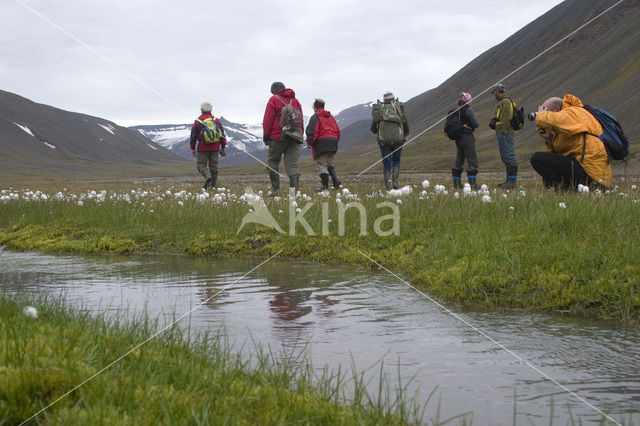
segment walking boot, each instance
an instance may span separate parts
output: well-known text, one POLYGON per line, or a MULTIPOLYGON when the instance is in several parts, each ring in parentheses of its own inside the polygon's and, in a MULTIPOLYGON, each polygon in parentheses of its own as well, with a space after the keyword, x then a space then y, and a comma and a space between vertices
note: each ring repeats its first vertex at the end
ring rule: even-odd
POLYGON ((269 170, 269 176, 271 184, 271 190, 268 194, 269 197, 275 197, 280 195, 280 186, 279 173, 276 172, 272 170, 269 170))
POLYGON ((338 189, 341 185, 341 181, 338 179, 336 171, 334 166, 330 165, 327 169, 331 178, 333 186, 334 189, 338 189))
POLYGON ((506 170, 507 176, 507 178, 505 182, 498 185, 500 188, 508 190, 514 189, 516 188, 517 172, 518 167, 517 166, 507 166, 506 170))
POLYGON ((328 190, 329 179, 329 175, 325 173, 323 173, 319 175, 321 180, 321 188, 317 189, 316 188, 316 192, 322 192, 326 190, 328 190))
POLYGON ((210 186, 211 182, 211 178, 206 178, 205 183, 204 181, 203 189, 208 190, 210 186))
POLYGON ((461 169, 453 168, 452 171, 453 188, 456 189, 462 189, 463 187, 462 183, 461 182, 461 177, 462 171, 461 169))
POLYGON ((209 189, 215 189, 216 187, 217 177, 217 173, 211 175, 211 179, 209 185, 209 189))
POLYGON ((383 177, 386 190, 390 190, 391 188, 391 184, 390 180, 391 174, 390 172, 384 172, 384 177, 383 177))
POLYGON ((472 190, 479 190, 481 186, 477 184, 476 180, 477 174, 477 170, 467 170, 467 174, 468 182, 472 190))
POLYGON ((292 191, 293 193, 294 198, 295 197, 298 191, 299 183, 299 175, 292 175, 294 176, 289 176, 290 196, 292 191))
POLYGON ((399 187, 399 179, 400 167, 398 166, 394 166, 393 169, 392 179, 393 185, 393 189, 398 189, 399 187))

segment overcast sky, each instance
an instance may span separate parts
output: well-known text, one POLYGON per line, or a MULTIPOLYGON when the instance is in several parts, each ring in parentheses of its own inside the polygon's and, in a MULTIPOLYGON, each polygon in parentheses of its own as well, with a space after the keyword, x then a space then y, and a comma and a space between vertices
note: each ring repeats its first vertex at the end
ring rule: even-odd
POLYGON ((259 1, 125 0, 0 0, 0 89, 55 107, 102 117, 121 125, 179 123, 191 122, 198 113, 200 102, 209 101, 214 105, 214 114, 239 123, 261 122, 271 83, 279 80, 294 89, 307 115, 315 97, 324 97, 328 110, 335 111, 380 98, 385 91, 391 91, 402 100, 407 100, 438 85, 474 58, 561 2, 557 0, 516 1, 481 0, 475 1, 385 0, 302 1, 284 0, 259 1))

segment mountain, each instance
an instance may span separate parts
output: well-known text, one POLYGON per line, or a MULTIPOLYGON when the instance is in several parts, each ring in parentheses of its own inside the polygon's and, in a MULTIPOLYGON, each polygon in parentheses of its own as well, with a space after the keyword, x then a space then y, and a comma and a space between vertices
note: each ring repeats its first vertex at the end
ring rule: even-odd
POLYGON ((158 175, 158 170, 182 172, 187 164, 184 160, 138 133, 101 118, 63 110, 46 105, 36 103, 18 95, 0 90, 0 174, 4 177, 13 175, 30 176, 45 176, 45 179, 72 178, 112 178, 148 175, 158 175))
POLYGON ((359 104, 345 109, 336 114, 334 117, 341 129, 345 129, 352 124, 358 121, 371 119, 371 113, 373 102, 368 102, 370 103, 359 104))
MULTIPOLYGON (((455 158, 455 145, 443 136, 444 118, 447 111, 455 106, 458 94, 464 90, 474 95, 473 109, 482 127, 475 132, 481 170, 503 170, 499 157, 495 135, 487 126, 495 111, 496 102, 487 89, 499 81, 505 84, 508 95, 528 112, 537 111, 538 106, 549 97, 571 93, 581 98, 583 102, 599 106, 611 112, 620 122, 632 142, 628 171, 640 172, 640 157, 636 151, 640 134, 640 122, 637 118, 640 102, 640 44, 640 2, 623 2, 570 37, 553 47, 558 41, 613 5, 615 1, 585 0, 567 0, 526 26, 498 45, 481 54, 439 86, 406 101, 405 106, 411 129, 410 138, 420 135, 403 151, 403 169, 424 172, 449 170, 455 158), (537 56, 549 48, 548 52, 537 56)), ((347 161, 351 169, 360 171, 380 158, 373 135, 369 132, 370 118, 366 117, 363 121, 354 123, 342 130, 343 162, 347 161)), ((543 149, 543 144, 535 133, 535 126, 527 121, 524 129, 516 134, 516 153, 523 168, 529 167, 528 160, 532 152, 543 149)))

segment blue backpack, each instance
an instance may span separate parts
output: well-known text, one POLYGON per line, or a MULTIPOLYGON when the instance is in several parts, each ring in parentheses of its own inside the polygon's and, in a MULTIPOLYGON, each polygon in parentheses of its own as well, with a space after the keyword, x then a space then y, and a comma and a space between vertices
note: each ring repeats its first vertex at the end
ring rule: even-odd
MULTIPOLYGON (((603 128, 603 134, 599 138, 604 144, 611 158, 615 160, 624 160, 629 154, 629 141, 617 120, 609 113, 601 108, 585 104, 584 108, 598 120, 603 128)), ((583 157, 584 155, 584 146, 583 148, 583 157)))

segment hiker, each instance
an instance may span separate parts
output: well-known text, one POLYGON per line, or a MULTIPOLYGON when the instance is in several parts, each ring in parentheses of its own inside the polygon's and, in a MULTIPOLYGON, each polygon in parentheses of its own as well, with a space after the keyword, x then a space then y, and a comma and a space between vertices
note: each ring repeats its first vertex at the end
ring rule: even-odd
POLYGON ((387 190, 393 189, 398 189, 399 183, 400 162, 402 149, 404 143, 407 139, 409 132, 409 128, 406 115, 403 104, 397 100, 391 92, 386 92, 383 96, 383 103, 378 102, 372 106, 372 118, 371 131, 377 135, 377 141, 382 155, 384 185, 387 190), (390 181, 391 176, 392 184, 390 181))
POLYGON ((603 133, 603 128, 599 121, 583 107, 581 100, 574 95, 566 94, 563 99, 553 97, 545 101, 539 108, 535 120, 537 132, 545 142, 546 152, 537 152, 533 154, 530 160, 533 169, 542 176, 544 184, 546 188, 576 189, 579 184, 589 186, 594 182, 606 187, 611 187, 612 170, 607 154, 606 148, 598 136, 603 133))
POLYGON ((295 92, 287 87, 281 82, 274 82, 271 86, 271 96, 266 106, 263 121, 263 140, 268 149, 267 165, 272 189, 269 196, 279 196, 280 185, 279 178, 279 164, 283 154, 286 172, 289 178, 290 191, 295 195, 299 186, 299 169, 298 164, 303 136, 302 108, 295 96, 295 92), (284 107, 290 104, 291 110, 297 114, 296 119, 299 123, 299 129, 283 129, 288 131, 284 134, 281 125, 281 113, 284 107))
POLYGON ((331 177, 333 188, 338 189, 341 183, 337 176, 333 160, 338 148, 338 144, 340 137, 340 129, 335 119, 329 111, 325 110, 325 101, 319 98, 316 98, 313 105, 314 114, 311 118, 306 128, 307 144, 312 148, 312 155, 318 171, 321 182, 321 187, 318 192, 320 192, 328 189, 329 181, 329 177, 331 177))
POLYGON ((454 167, 452 168, 453 188, 463 188, 461 177, 465 160, 467 161, 467 176, 470 187, 474 190, 481 189, 476 181, 478 166, 476 147, 476 143, 473 132, 479 125, 470 106, 473 97, 468 92, 463 92, 459 95, 458 102, 459 108, 457 112, 462 129, 455 141, 457 153, 454 167))
POLYGON ((208 102, 201 103, 201 114, 195 121, 191 128, 190 145, 193 157, 196 157, 197 170, 205 178, 204 189, 214 189, 216 184, 218 171, 218 164, 219 156, 226 156, 226 140, 223 126, 219 119, 212 115, 212 105, 208 102))
POLYGON ((492 87, 492 94, 499 103, 495 116, 490 123, 490 127, 495 130, 499 146, 499 150, 501 158, 506 167, 506 178, 505 182, 498 184, 498 187, 505 189, 512 189, 516 188, 517 173, 518 167, 514 146, 515 133, 510 121, 514 114, 512 102, 506 95, 505 85, 498 83, 492 87))

